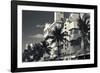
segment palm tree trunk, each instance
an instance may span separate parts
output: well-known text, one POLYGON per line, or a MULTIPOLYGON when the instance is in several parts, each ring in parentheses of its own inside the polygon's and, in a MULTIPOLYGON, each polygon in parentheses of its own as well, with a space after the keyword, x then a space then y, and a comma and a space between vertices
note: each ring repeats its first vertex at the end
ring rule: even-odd
POLYGON ((60 58, 60 49, 59 44, 59 40, 57 40, 57 44, 58 50, 58 61, 60 58))
POLYGON ((81 45, 82 51, 83 49, 83 53, 85 56, 86 52, 86 45, 85 36, 83 34, 81 45))

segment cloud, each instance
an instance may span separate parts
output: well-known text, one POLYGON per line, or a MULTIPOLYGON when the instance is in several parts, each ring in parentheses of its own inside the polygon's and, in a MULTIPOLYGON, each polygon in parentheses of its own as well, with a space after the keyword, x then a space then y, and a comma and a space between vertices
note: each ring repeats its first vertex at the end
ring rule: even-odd
POLYGON ((43 28, 45 26, 41 24, 42 25, 37 24, 36 27, 39 28, 43 28))
POLYGON ((41 38, 39 39, 43 38, 43 34, 37 34, 29 36, 31 38, 41 38))

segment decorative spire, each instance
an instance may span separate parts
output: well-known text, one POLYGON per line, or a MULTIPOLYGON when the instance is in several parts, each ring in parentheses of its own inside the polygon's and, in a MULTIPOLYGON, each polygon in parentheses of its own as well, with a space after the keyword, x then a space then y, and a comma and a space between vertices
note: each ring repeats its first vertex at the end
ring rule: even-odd
POLYGON ((57 22, 62 22, 64 18, 64 13, 62 12, 55 12, 54 15, 54 21, 57 22))

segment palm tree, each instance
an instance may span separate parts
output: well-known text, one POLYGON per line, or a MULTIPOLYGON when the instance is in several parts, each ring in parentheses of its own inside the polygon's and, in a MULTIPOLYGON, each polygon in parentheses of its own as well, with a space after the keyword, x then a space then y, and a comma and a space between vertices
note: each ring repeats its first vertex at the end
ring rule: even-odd
MULTIPOLYGON (((47 48, 48 44, 44 41, 39 42, 41 43, 37 43, 33 44, 33 47, 31 47, 28 43, 27 49, 25 49, 23 53, 23 58, 22 56, 23 60, 22 58, 23 62, 29 62, 36 61, 40 61, 42 57, 43 57, 45 53, 50 54, 50 52, 48 51, 51 51, 47 48)), ((44 61, 46 60, 44 59, 43 59, 44 61)))
POLYGON ((28 49, 25 49, 22 55, 22 58, 23 62, 29 62, 33 61, 33 58, 30 57, 33 55, 33 48, 28 44, 26 48, 28 49))
POLYGON ((86 49, 89 48, 90 44, 90 22, 89 24, 90 20, 90 15, 87 13, 85 13, 81 19, 81 16, 79 15, 78 25, 82 35, 82 39, 83 45, 84 54, 86 54, 86 49))
POLYGON ((24 50, 24 52, 22 54, 22 61, 24 62, 28 62, 29 60, 28 54, 28 50, 24 50))
POLYGON ((41 45, 43 49, 44 53, 46 53, 50 54, 49 51, 50 51, 47 46, 48 46, 48 43, 45 41, 41 41, 42 44, 41 45))
MULTIPOLYGON (((46 40, 50 38, 53 39, 51 43, 52 44, 53 43, 57 43, 57 48, 58 48, 57 52, 58 50, 57 54, 57 58, 60 59, 60 54, 61 56, 60 50, 61 52, 60 48, 61 50, 60 45, 61 47, 60 43, 63 42, 64 38, 62 37, 64 37, 64 33, 61 33, 62 30, 62 26, 61 27, 61 28, 58 28, 58 26, 55 26, 55 30, 53 32, 52 30, 52 35, 47 36, 45 39, 46 40)), ((62 24, 58 24, 60 25, 64 25, 62 24)))
POLYGON ((41 41, 41 45, 43 52, 43 56, 41 57, 44 57, 44 61, 46 60, 50 60, 48 59, 50 58, 46 56, 47 53, 49 57, 50 54, 50 49, 48 47, 48 43, 45 41, 41 41))

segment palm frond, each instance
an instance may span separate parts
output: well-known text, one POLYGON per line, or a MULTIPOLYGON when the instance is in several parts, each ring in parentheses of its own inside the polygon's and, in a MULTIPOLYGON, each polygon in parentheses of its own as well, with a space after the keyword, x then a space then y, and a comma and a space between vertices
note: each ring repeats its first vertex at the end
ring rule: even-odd
POLYGON ((54 39, 54 36, 48 36, 44 39, 46 40, 50 39, 54 39))

